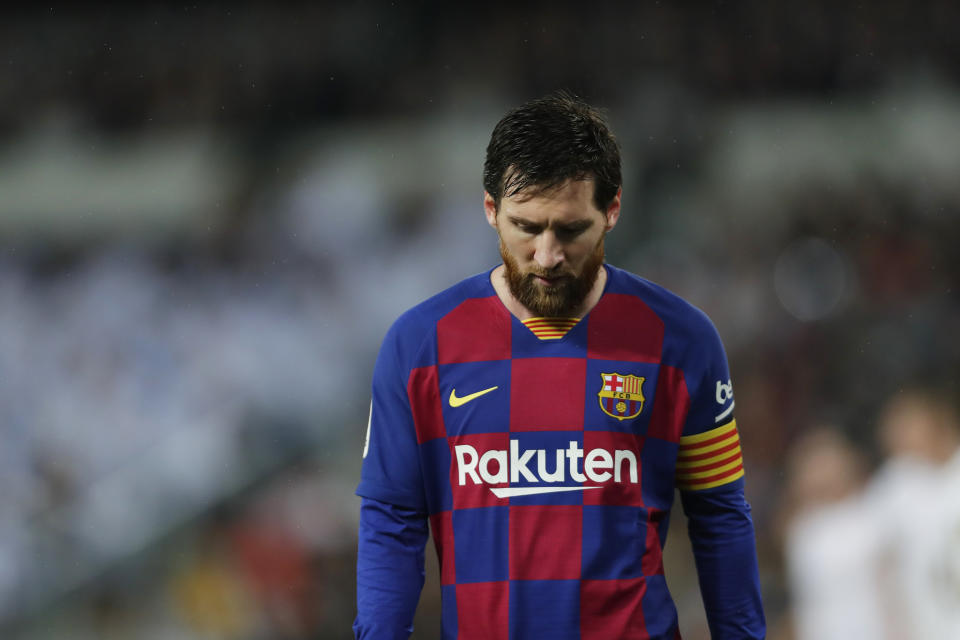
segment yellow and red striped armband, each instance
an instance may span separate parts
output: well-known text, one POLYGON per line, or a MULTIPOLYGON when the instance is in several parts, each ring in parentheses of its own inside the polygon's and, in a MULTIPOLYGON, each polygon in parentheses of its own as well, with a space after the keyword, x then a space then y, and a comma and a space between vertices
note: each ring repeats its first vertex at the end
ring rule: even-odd
POLYGON ((679 489, 686 491, 709 489, 735 481, 744 475, 740 443, 735 419, 726 424, 699 434, 681 437, 676 467, 676 482, 679 489))

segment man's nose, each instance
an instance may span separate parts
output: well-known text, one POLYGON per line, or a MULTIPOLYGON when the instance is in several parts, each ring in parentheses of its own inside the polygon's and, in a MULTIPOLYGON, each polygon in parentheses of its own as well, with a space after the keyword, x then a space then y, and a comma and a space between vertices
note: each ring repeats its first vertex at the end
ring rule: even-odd
POLYGON ((545 269, 552 269, 563 262, 564 258, 563 247, 552 231, 547 230, 540 234, 536 242, 534 258, 538 265, 545 269))

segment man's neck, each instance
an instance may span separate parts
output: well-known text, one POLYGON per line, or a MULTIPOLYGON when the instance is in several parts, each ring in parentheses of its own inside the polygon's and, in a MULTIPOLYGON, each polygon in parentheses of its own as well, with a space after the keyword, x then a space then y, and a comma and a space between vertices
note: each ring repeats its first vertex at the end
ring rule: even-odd
MULTIPOLYGON (((505 275, 505 267, 501 264, 491 272, 491 282, 500 300, 510 313, 522 321, 539 316, 519 302, 511 293, 505 275)), ((607 275, 606 269, 602 264, 599 268, 597 277, 582 305, 571 313, 570 317, 583 318, 598 303, 606 285, 607 275)))

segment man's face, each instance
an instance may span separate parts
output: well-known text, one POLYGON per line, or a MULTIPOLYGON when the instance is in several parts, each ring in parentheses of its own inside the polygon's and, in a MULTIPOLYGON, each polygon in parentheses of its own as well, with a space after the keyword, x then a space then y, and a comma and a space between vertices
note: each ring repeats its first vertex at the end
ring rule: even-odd
POLYGON ((553 189, 532 194, 522 193, 501 199, 500 208, 496 209, 492 196, 485 194, 485 209, 488 221, 498 232, 506 279, 511 293, 522 305, 537 316, 552 317, 576 315, 596 281, 604 257, 603 240, 606 232, 613 228, 619 215, 620 201, 619 192, 606 212, 598 210, 593 202, 594 184, 592 180, 570 180, 553 189))

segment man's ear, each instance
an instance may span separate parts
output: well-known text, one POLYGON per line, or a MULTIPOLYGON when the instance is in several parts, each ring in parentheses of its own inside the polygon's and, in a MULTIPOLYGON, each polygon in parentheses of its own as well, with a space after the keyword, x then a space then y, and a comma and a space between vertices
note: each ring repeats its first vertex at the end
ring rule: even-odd
POLYGON ((605 231, 608 232, 614 228, 619 218, 621 207, 621 202, 622 188, 620 188, 607 208, 605 215, 606 220, 605 231))
POLYGON ((484 207, 485 215, 489 225, 495 229, 497 229, 497 209, 495 200, 488 192, 484 191, 484 199, 483 203, 484 207))

